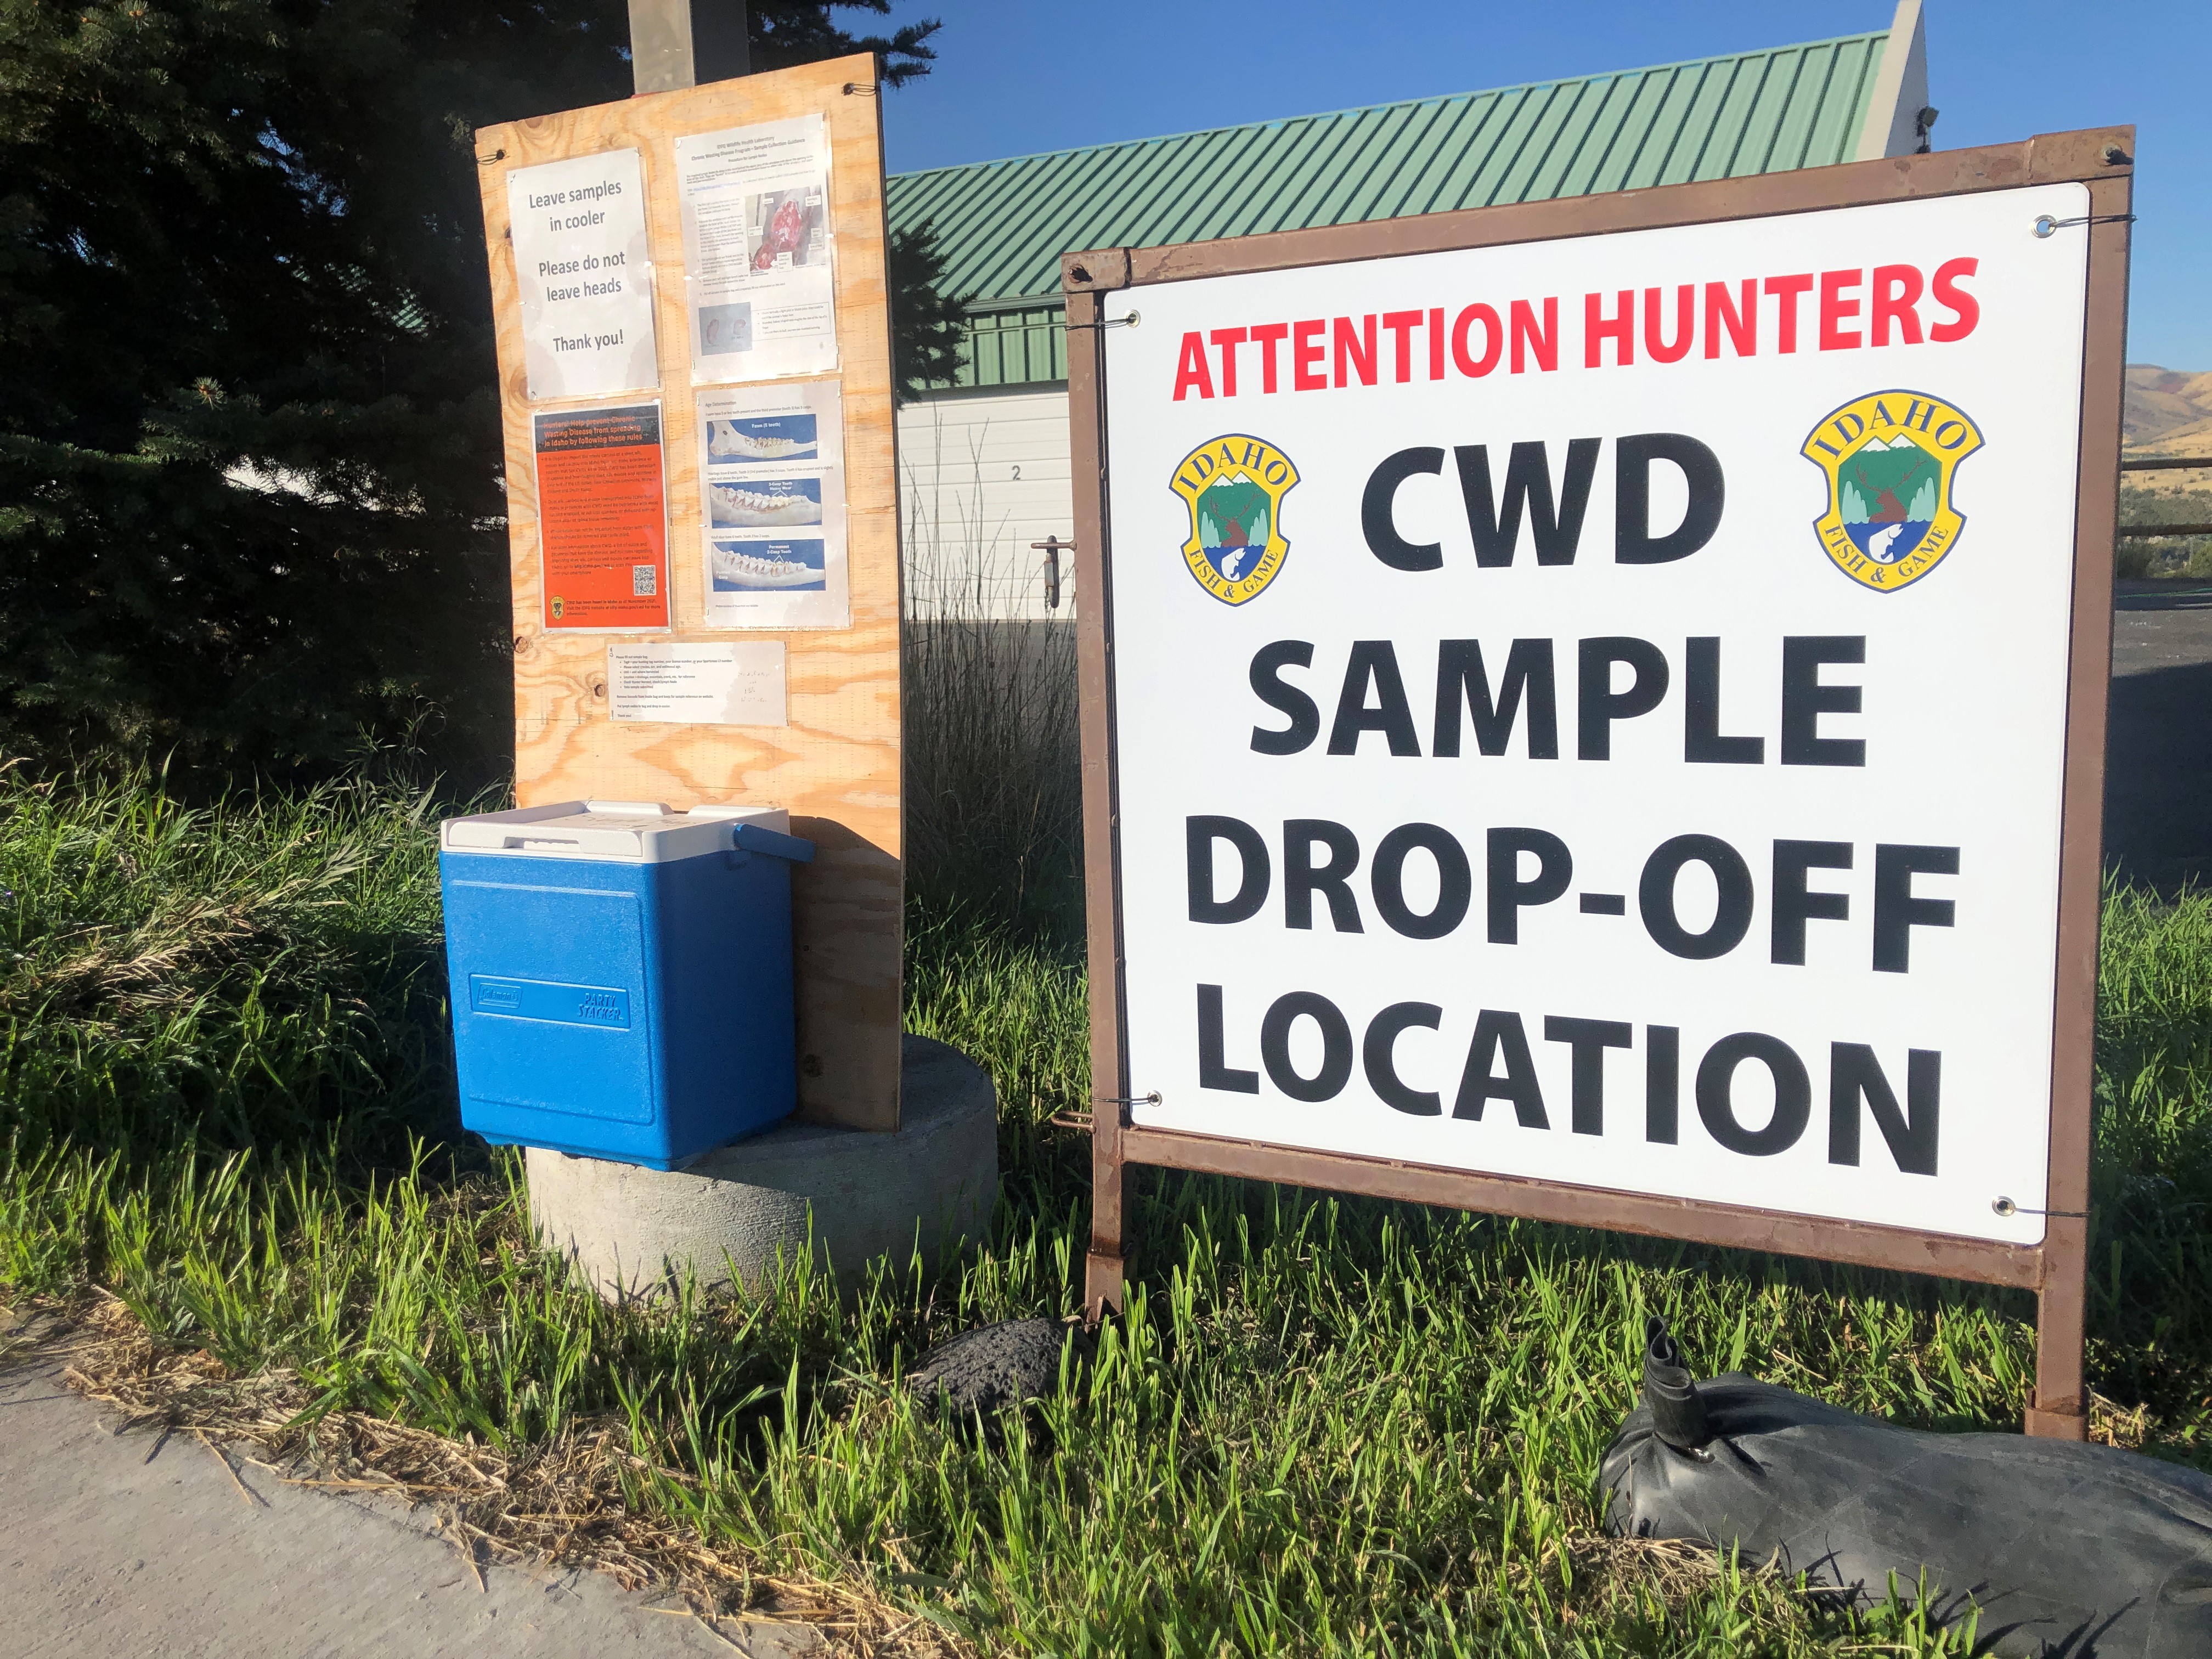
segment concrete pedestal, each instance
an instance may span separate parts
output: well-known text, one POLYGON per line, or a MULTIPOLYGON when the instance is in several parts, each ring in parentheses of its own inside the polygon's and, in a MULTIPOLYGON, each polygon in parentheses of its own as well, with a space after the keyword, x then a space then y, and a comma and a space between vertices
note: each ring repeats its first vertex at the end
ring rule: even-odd
POLYGON ((818 1256, 848 1274, 887 1253, 902 1267, 917 1244, 933 1267, 945 1249, 983 1237, 997 1195, 996 1100, 988 1076, 957 1050, 932 1039, 910 1036, 902 1038, 902 1128, 892 1135, 792 1122, 708 1154, 683 1171, 662 1171, 530 1148, 526 1159, 533 1222, 544 1243, 564 1252, 603 1295, 652 1292, 690 1268, 702 1285, 738 1279, 751 1285, 773 1269, 779 1252, 793 1260, 811 1237, 818 1256))

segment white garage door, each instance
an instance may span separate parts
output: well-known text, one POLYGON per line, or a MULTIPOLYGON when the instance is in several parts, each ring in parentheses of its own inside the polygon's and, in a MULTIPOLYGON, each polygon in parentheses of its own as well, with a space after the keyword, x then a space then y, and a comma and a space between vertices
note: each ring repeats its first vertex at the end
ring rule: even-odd
POLYGON ((945 394, 908 404, 897 416, 908 609, 917 617, 945 614, 1008 619, 1072 618, 1073 559, 1061 554, 1059 606, 1051 607, 1046 554, 1030 546, 1050 537, 1073 538, 1069 427, 1066 392, 1057 388, 945 394))

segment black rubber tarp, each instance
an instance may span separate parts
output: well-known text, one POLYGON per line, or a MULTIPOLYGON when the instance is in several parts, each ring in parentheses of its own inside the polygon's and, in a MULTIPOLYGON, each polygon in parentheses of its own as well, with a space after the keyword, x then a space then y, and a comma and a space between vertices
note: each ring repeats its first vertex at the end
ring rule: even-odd
POLYGON ((1735 1547, 1747 1565, 1771 1561, 1863 1606, 1884 1601, 1893 1578, 1900 1601, 1917 1601, 1924 1581, 1929 1614, 1953 1625, 1978 1607, 1979 1651, 2079 1659, 2206 1659, 2212 1655, 2212 1475, 2112 1448, 2000 1433, 1942 1434, 1903 1429, 1737 1373, 1693 1382, 1663 1327, 1655 1321, 1647 1350, 1645 1402, 1629 1416, 1601 1460, 1599 1494, 1613 1532, 1735 1547))

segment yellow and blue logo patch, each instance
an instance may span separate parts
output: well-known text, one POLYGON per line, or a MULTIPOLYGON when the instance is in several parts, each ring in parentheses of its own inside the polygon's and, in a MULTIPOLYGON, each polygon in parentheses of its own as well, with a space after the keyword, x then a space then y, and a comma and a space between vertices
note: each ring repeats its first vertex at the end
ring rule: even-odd
POLYGON ((1190 533, 1181 550, 1194 577, 1206 591, 1224 604, 1241 606, 1266 589, 1280 571, 1291 546, 1281 529, 1283 498, 1300 478, 1296 465, 1278 448, 1250 434, 1231 434, 1212 439, 1192 450, 1175 468, 1170 488, 1189 510, 1190 533))
POLYGON ((1876 592, 1893 592, 1921 579, 1954 549, 1966 523, 1953 498, 1956 467, 1984 443, 1977 424, 1956 406, 1925 392, 1891 390, 1863 396, 1826 415, 1807 437, 1800 453, 1822 469, 1829 485, 1829 507, 1814 524, 1822 548, 1844 574, 1876 592))

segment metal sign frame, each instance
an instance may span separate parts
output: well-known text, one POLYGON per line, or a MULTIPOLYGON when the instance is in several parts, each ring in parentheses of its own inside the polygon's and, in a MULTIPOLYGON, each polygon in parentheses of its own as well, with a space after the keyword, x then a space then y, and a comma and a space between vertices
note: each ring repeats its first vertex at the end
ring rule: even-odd
POLYGON ((2039 1304, 2036 1381, 2024 1418, 2029 1434, 2081 1439, 2086 1430, 2083 1344, 2093 1058, 2112 592, 2121 428, 2134 129, 2124 126, 2040 136, 2023 143, 1650 189, 1161 247, 1113 248, 1063 255, 1080 606, 1079 651, 1091 1041, 1093 1213, 1085 1293, 1091 1311, 1121 1304, 1127 1252, 1125 1173, 1131 1164, 1241 1177, 1993 1284, 2034 1291, 2039 1304), (1474 1172, 1133 1125, 1126 1043, 1113 623, 1103 325, 1108 293, 1148 284, 1944 197, 2061 182, 2085 183, 2090 193, 2084 346, 2062 817, 2046 1231, 2042 1243, 2024 1246, 1708 1202, 1474 1172))

